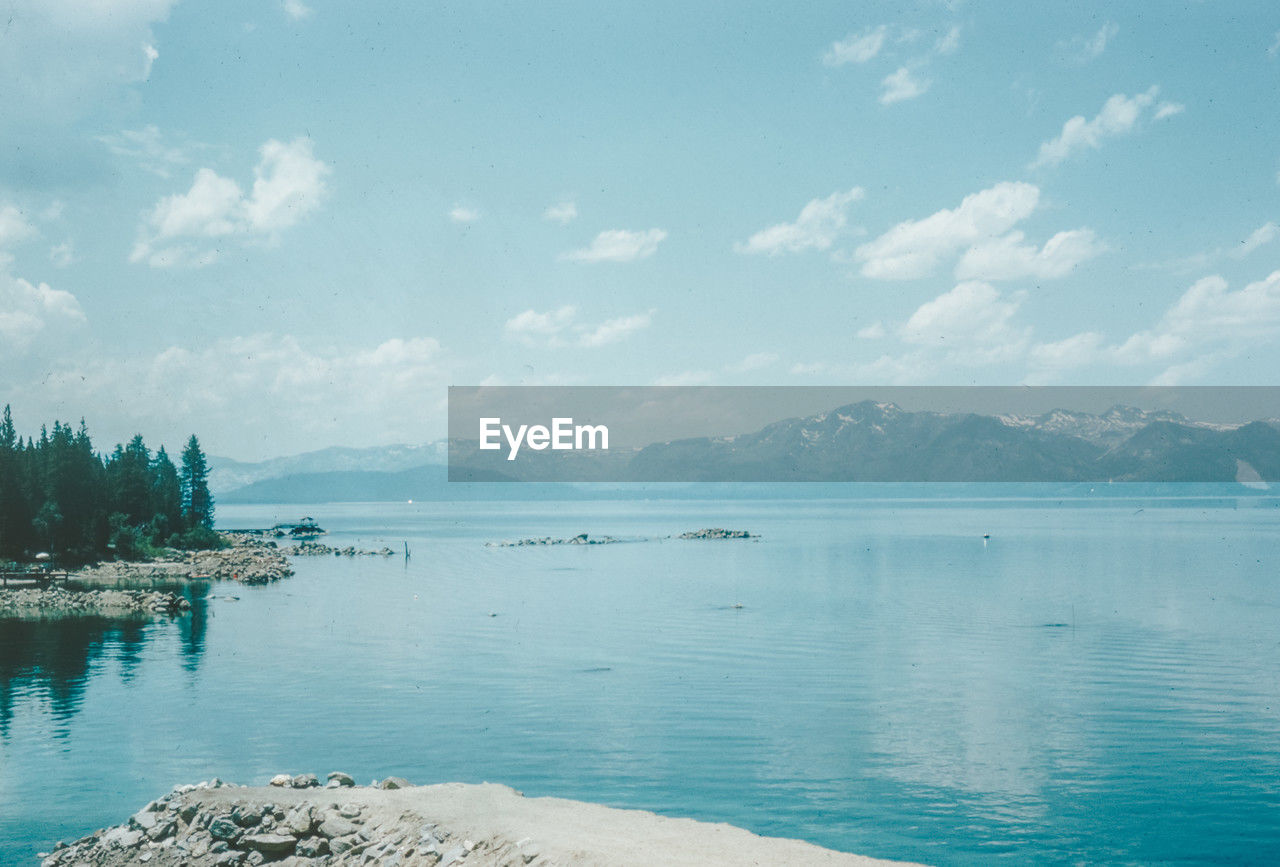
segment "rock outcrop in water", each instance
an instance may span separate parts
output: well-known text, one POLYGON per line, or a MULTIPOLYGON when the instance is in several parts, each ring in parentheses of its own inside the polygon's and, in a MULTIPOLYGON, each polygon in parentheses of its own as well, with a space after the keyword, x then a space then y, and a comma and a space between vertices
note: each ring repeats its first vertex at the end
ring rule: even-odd
POLYGON ((322 543, 303 541, 286 551, 293 556, 343 556, 347 557, 368 556, 379 556, 386 557, 395 555, 395 551, 388 547, 384 547, 376 550, 360 549, 350 546, 339 548, 326 545, 322 543))
POLYGON ((283 552, 275 543, 246 534, 221 534, 230 546, 222 549, 187 552, 173 552, 170 556, 149 562, 107 561, 71 574, 71 580, 89 585, 122 586, 171 583, 203 579, 235 581, 252 585, 267 584, 293 575, 293 570, 283 552))
POLYGON ((490 547, 517 547, 563 545, 595 545, 619 543, 621 540, 609 536, 591 537, 585 532, 569 538, 554 538, 550 537, 521 539, 514 541, 507 541, 485 544, 490 547))
POLYGON ((60 587, 40 588, 0 588, 0 616, 33 619, 47 617, 100 616, 108 617, 163 614, 178 614, 191 609, 188 600, 174 593, 157 591, 101 589, 79 590, 60 587))
POLYGON ((750 532, 743 530, 733 530, 721 528, 705 528, 699 530, 686 532, 679 535, 678 539, 693 540, 749 539, 754 537, 750 532))
POLYGON ((181 786, 135 813, 127 822, 40 854, 42 867, 135 867, 225 867, 273 863, 288 867, 339 867, 343 865, 384 865, 388 867, 516 867, 548 865, 687 865, 794 864, 860 867, 890 863, 821 848, 801 841, 759 837, 743 829, 553 798, 526 798, 506 786, 450 784, 415 787, 396 777, 370 787, 352 787, 349 775, 333 772, 323 788, 314 774, 278 775, 271 786, 250 788, 212 782, 181 786))

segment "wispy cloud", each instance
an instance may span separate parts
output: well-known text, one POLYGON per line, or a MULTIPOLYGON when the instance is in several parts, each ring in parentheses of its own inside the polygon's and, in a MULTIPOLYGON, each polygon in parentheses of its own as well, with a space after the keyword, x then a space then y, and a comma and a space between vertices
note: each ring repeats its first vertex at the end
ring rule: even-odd
POLYGON ((600 232, 588 246, 562 254, 561 258, 565 260, 586 263, 615 262, 626 263, 648 258, 656 252, 659 245, 668 235, 664 229, 654 228, 646 230, 638 231, 617 229, 600 232))
POLYGON ((448 216, 451 221, 458 224, 471 224, 476 222, 481 218, 481 214, 479 210, 474 208, 461 205, 456 205, 448 212, 448 216))
MULTIPOLYGON (((1131 96, 1116 94, 1109 98, 1095 117, 1089 120, 1079 114, 1066 122, 1058 136, 1041 144, 1037 158, 1031 163, 1030 168, 1058 165, 1081 150, 1100 148, 1104 140, 1126 134, 1134 130, 1144 114, 1154 103, 1159 91, 1159 87, 1153 86, 1145 92, 1131 96)), ((1157 118, 1167 117, 1182 110, 1182 106, 1165 102, 1155 114, 1157 118)))
POLYGON ((890 105, 916 98, 927 92, 932 83, 930 79, 922 77, 919 73, 907 66, 903 66, 884 78, 881 83, 882 91, 879 100, 882 105, 890 105))
POLYGON ((881 52, 886 40, 888 29, 886 25, 880 25, 850 35, 843 40, 834 42, 823 55, 822 61, 826 66, 837 67, 849 64, 863 64, 873 59, 881 52))
POLYGON ((22 210, 12 204, 0 206, 0 248, 9 246, 29 240, 37 235, 38 231, 22 210))
POLYGON ((562 225, 566 225, 576 219, 578 215, 577 207, 575 202, 571 200, 566 200, 549 206, 544 212, 543 217, 545 220, 558 223, 562 225))
POLYGON ((780 223, 754 233, 746 242, 734 245, 738 253, 775 255, 813 250, 827 250, 845 230, 848 222, 847 213, 849 205, 865 197, 865 189, 854 187, 847 191, 834 193, 822 199, 813 199, 804 206, 795 221, 780 223))
POLYGON ((283 0, 282 7, 286 15, 291 19, 297 21, 303 20, 309 17, 313 14, 313 10, 301 0, 283 0))
POLYGON ((962 31, 960 26, 956 25, 951 27, 947 33, 937 39, 934 45, 934 53, 944 56, 953 54, 959 49, 962 31))
POLYGON ((566 305, 554 310, 543 312, 527 310, 508 320, 503 327, 507 337, 527 346, 543 348, 596 348, 623 341, 634 333, 650 326, 655 310, 612 318, 593 324, 579 321, 577 307, 566 305))
POLYGON ((1085 65, 1103 54, 1111 41, 1120 31, 1119 25, 1113 22, 1106 22, 1096 32, 1086 36, 1077 36, 1059 43, 1058 47, 1065 57, 1072 62, 1085 65))

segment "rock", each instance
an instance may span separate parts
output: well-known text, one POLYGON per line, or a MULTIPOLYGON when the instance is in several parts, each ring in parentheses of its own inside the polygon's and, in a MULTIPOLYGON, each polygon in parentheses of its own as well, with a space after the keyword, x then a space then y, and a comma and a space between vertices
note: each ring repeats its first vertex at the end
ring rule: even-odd
POLYGON ((277 774, 271 778, 269 785, 279 787, 290 787, 294 778, 287 774, 277 774))
POLYGON ((158 821, 157 815, 152 811, 144 810, 132 815, 130 822, 145 832, 152 830, 156 825, 158 821))
POLYGON ((310 833, 314 823, 314 810, 310 804, 301 804, 284 818, 284 826, 297 835, 302 836, 310 833))
POLYGON ((239 842, 242 847, 268 855, 275 856, 280 856, 293 853, 297 842, 295 837, 282 834, 257 834, 244 836, 239 842))
POLYGON ((406 780, 399 777, 387 777, 378 784, 378 788, 388 790, 407 788, 412 785, 406 780))
POLYGON ((218 817, 213 820, 209 827, 209 832, 214 839, 228 841, 236 839, 240 833, 240 827, 229 817, 218 817))
POLYGON ((349 819, 353 819, 361 814, 361 808, 357 805, 349 803, 340 806, 338 811, 340 816, 349 819))
POLYGON ((336 771, 328 774, 327 778, 329 783, 335 783, 339 786, 344 787, 350 787, 354 786, 354 779, 348 774, 336 771))
POLYGON ((358 829, 356 825, 338 815, 329 814, 320 824, 317 830, 320 835, 331 839, 355 834, 358 829))
POLYGON ((329 840, 330 852, 338 857, 350 851, 359 843, 359 839, 353 834, 352 835, 339 837, 329 840))
POLYGON ((292 788, 299 789, 310 788, 319 786, 318 777, 313 773, 305 773, 293 777, 291 781, 292 788))
POLYGON ((296 845, 295 854, 301 857, 313 858, 330 853, 330 845, 328 840, 320 837, 314 837, 306 839, 299 840, 296 845))
POLYGON ((264 808, 260 806, 251 804, 234 806, 230 816, 237 826, 248 828, 255 826, 261 823, 265 812, 264 808))
POLYGON ((229 867, 240 863, 244 857, 244 853, 236 851, 228 851, 220 854, 214 862, 217 867, 229 867))
POLYGON ((147 837, 153 841, 160 841, 173 835, 177 829, 177 824, 174 818, 170 818, 156 824, 152 829, 147 832, 147 837))
POLYGON ((731 530, 723 528, 706 528, 695 531, 691 531, 680 534, 679 539, 692 540, 721 539, 747 539, 754 538, 750 532, 743 530, 731 530))

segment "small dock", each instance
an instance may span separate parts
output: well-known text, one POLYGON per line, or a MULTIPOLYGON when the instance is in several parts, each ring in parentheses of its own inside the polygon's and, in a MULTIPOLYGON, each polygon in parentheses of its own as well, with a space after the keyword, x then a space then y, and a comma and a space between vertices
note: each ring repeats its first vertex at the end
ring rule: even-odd
POLYGON ((0 588, 6 588, 13 586, 45 588, 55 583, 65 583, 70 577, 70 573, 41 570, 6 570, 0 572, 0 588))

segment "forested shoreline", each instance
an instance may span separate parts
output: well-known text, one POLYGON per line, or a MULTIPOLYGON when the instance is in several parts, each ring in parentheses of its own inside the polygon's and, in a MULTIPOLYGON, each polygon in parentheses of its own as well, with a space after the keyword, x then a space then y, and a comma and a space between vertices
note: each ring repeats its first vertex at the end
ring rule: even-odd
POLYGON ((207 484, 208 464, 195 434, 189 438, 176 465, 162 445, 153 455, 140 434, 103 455, 95 451, 84 420, 76 428, 56 420, 51 428, 41 426, 39 438, 20 438, 7 405, 0 420, 0 561, 27 562, 46 552, 58 564, 75 565, 113 556, 122 559, 146 559, 160 548, 210 548, 222 544, 213 527, 214 503, 207 484))

